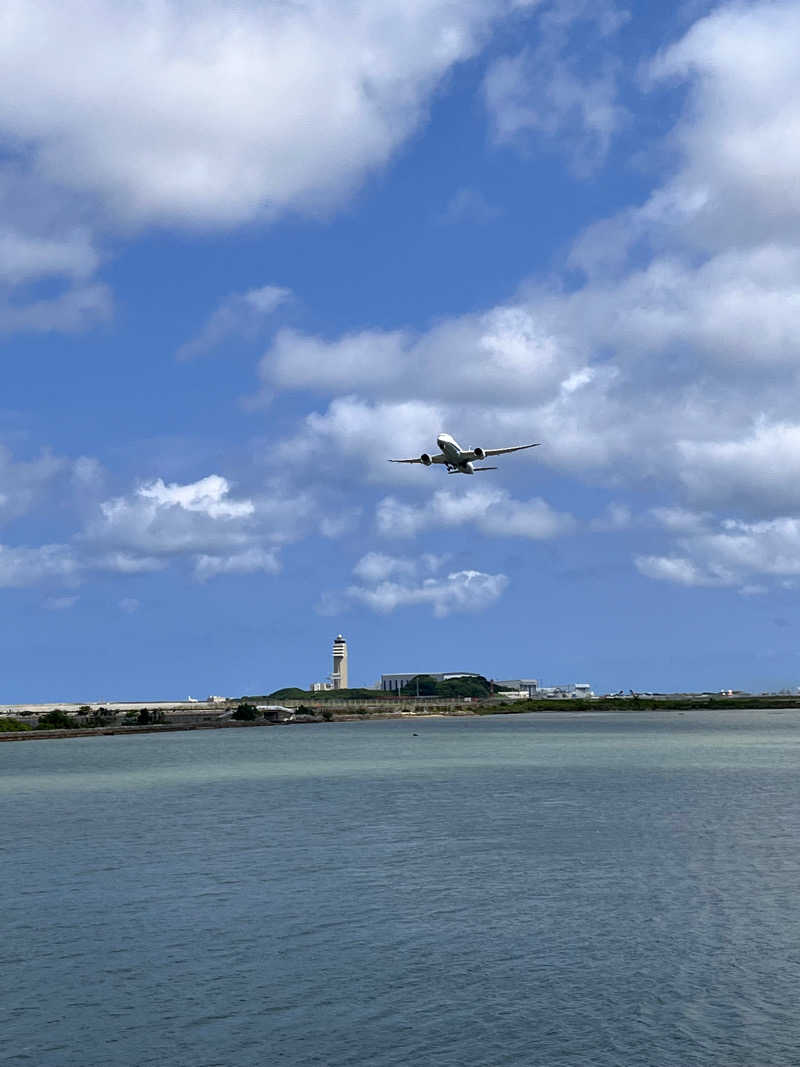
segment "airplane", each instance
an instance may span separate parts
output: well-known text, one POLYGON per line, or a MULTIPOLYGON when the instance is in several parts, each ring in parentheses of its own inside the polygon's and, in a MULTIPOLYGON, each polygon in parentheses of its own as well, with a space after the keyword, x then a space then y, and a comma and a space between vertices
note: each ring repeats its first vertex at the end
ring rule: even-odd
POLYGON ((471 450, 463 450, 450 434, 440 433, 437 439, 437 445, 442 451, 434 456, 423 452, 419 458, 388 460, 394 463, 421 463, 427 467, 433 464, 445 464, 449 474, 473 474, 477 471, 496 470, 498 467, 473 467, 473 460, 482 461, 486 458, 539 446, 539 443, 495 449, 484 449, 478 446, 471 450))

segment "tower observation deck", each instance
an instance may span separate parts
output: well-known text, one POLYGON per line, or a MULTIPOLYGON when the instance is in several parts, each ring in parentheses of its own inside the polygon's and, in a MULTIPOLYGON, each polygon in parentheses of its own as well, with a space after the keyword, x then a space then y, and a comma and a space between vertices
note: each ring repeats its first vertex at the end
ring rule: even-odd
POLYGON ((348 655, 347 642, 340 633, 335 639, 333 643, 332 653, 333 657, 333 668, 331 677, 334 689, 344 689, 348 688, 348 655))

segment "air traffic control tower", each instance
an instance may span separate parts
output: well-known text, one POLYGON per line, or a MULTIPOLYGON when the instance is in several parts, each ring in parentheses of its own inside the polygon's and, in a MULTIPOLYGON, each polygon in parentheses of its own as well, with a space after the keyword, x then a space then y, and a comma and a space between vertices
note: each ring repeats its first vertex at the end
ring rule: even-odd
POLYGON ((348 688, 348 656, 347 643, 343 636, 340 634, 334 639, 332 652, 333 656, 333 668, 331 677, 334 689, 344 689, 348 688))

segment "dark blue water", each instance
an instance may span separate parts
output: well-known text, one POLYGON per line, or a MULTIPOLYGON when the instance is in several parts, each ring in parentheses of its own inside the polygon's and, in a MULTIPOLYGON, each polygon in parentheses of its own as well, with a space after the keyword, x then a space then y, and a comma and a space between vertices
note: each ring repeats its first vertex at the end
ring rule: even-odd
POLYGON ((800 1063, 800 908, 800 713, 513 716, 501 719, 401 721, 0 744, 1 841, 0 1063, 54 1067, 250 1067, 254 1065, 406 1065, 595 1067, 784 1067, 800 1063))

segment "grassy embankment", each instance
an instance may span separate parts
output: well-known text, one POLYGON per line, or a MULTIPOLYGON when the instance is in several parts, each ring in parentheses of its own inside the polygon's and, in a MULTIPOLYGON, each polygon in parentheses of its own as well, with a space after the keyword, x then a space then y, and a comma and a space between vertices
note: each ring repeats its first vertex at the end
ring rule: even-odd
POLYGON ((800 698, 791 696, 751 696, 729 697, 700 694, 687 697, 680 696, 659 698, 643 697, 611 697, 591 699, 549 699, 516 701, 512 704, 479 705, 474 708, 475 714, 498 714, 530 712, 589 711, 663 711, 712 709, 717 710, 756 709, 777 709, 800 708, 800 698))

